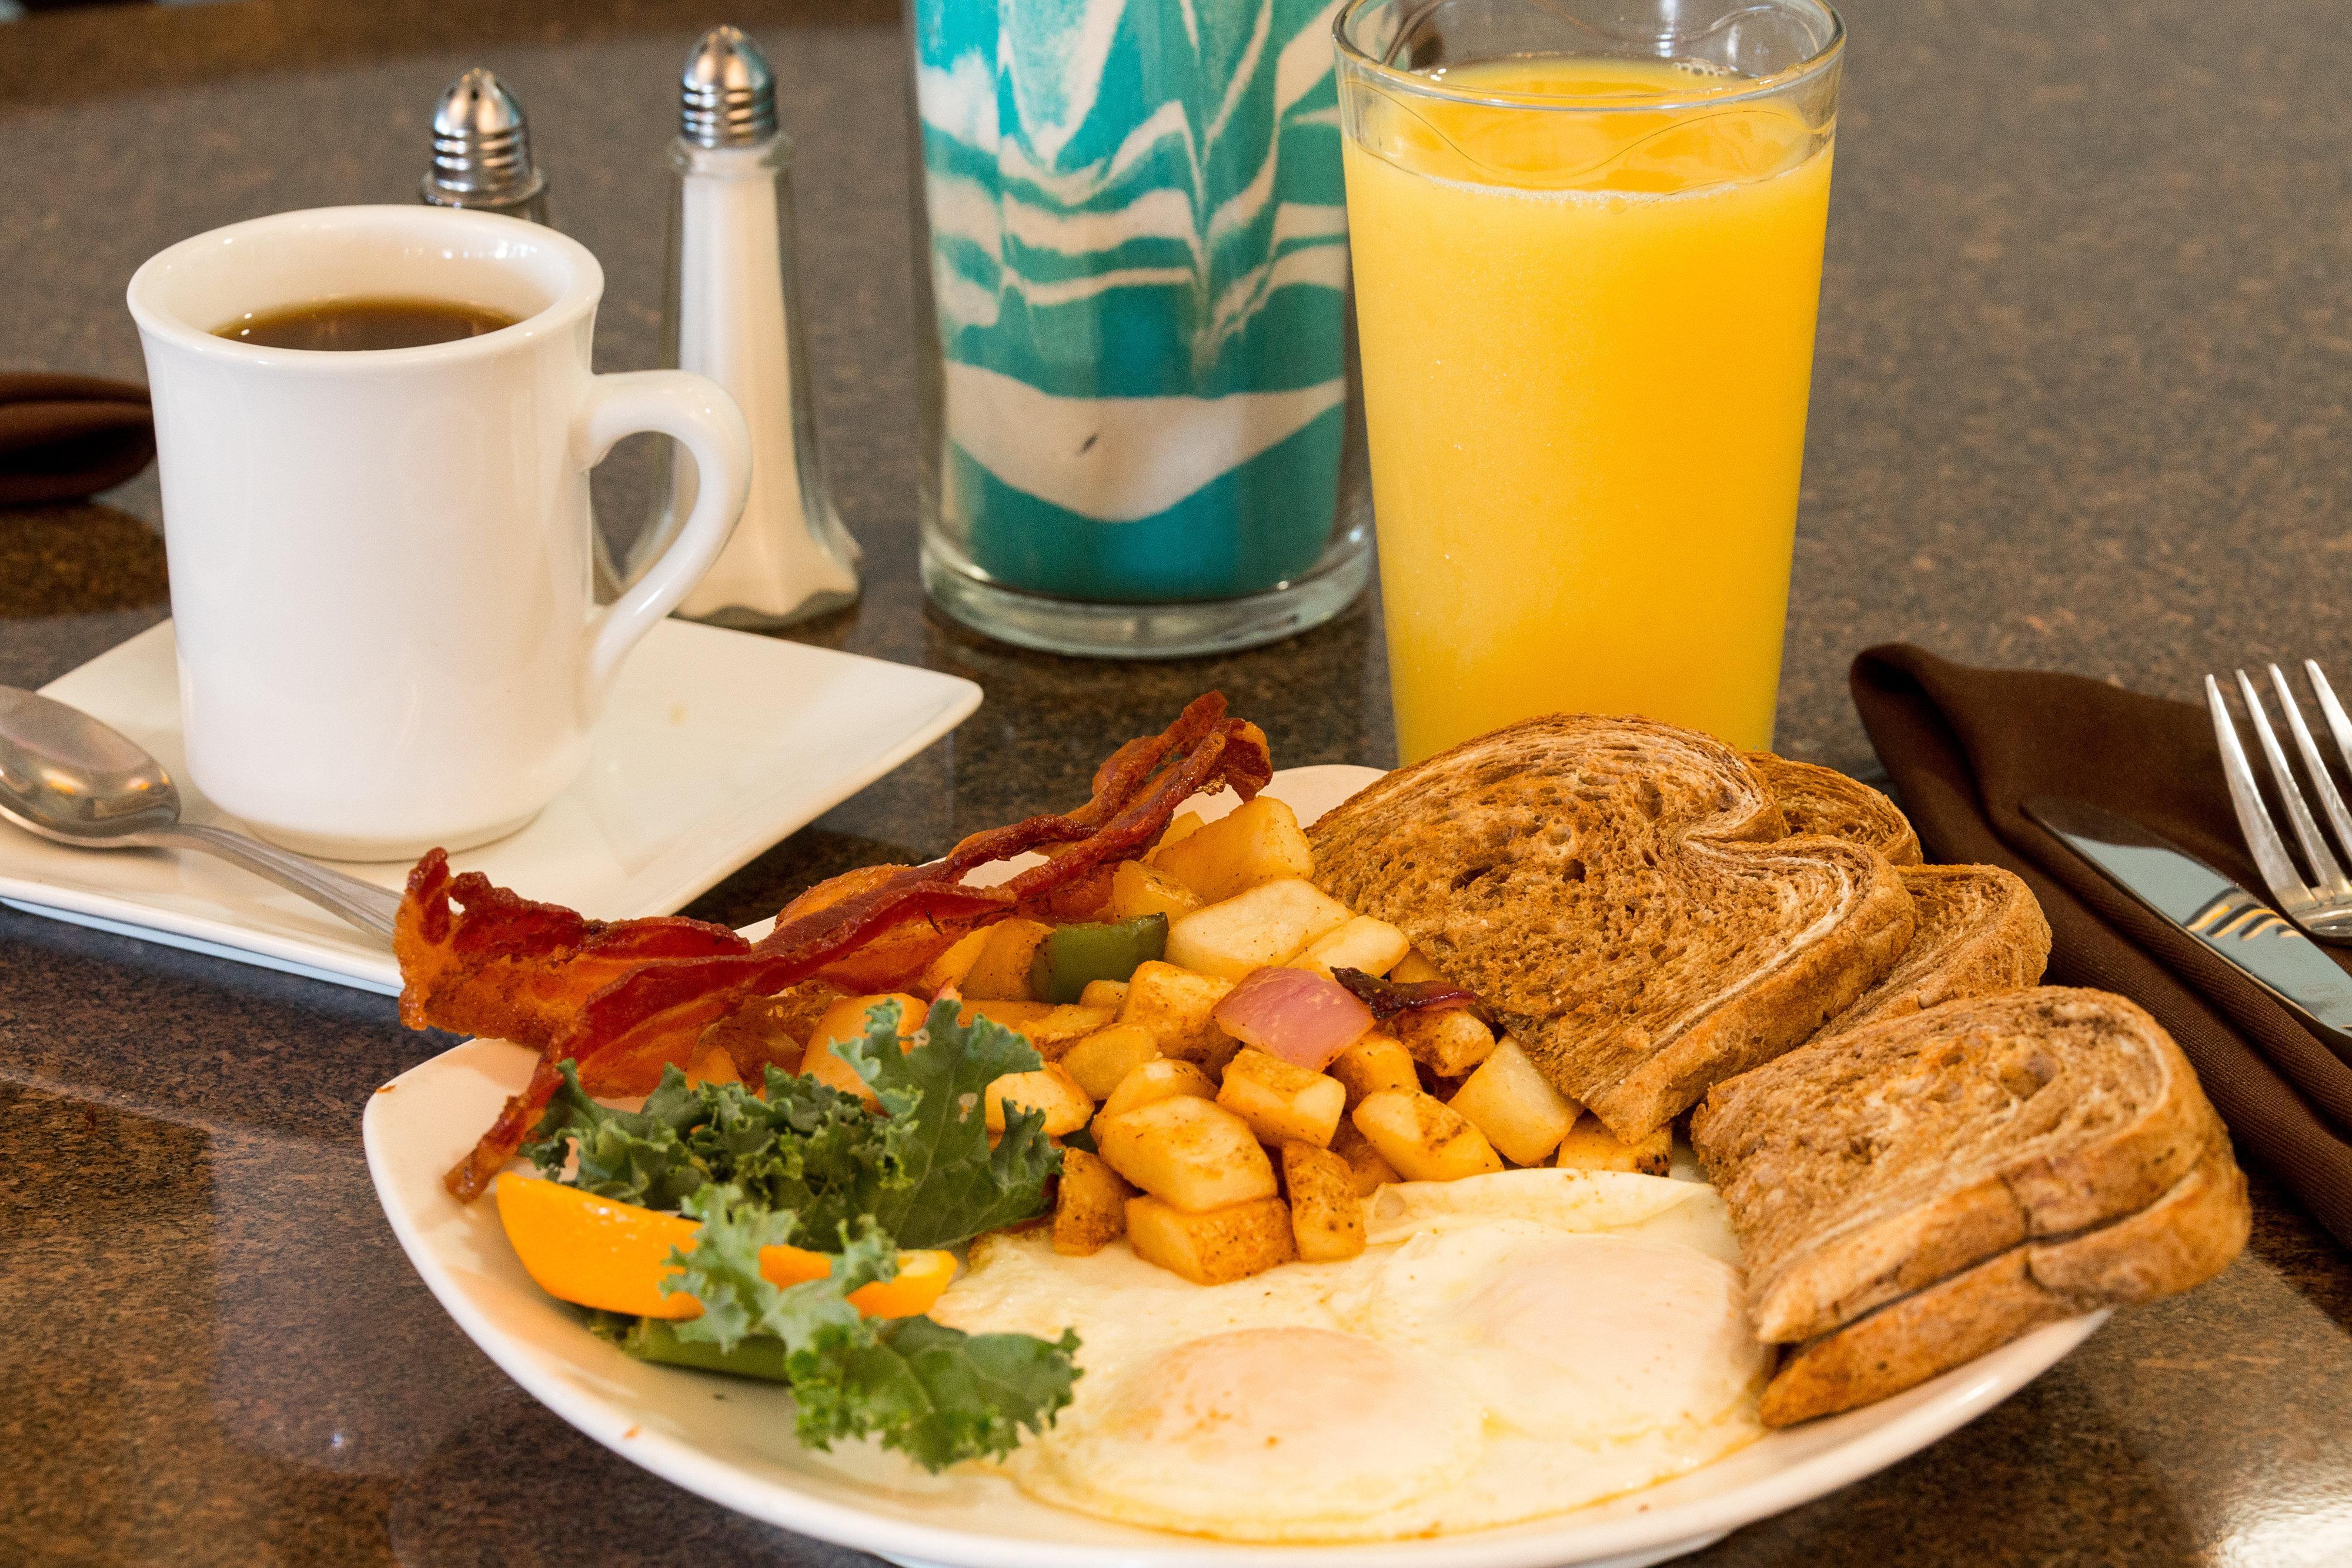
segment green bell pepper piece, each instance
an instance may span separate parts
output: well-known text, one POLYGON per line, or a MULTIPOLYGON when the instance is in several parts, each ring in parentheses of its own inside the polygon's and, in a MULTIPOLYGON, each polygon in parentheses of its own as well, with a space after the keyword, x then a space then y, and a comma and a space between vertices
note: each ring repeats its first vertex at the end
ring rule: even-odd
POLYGON ((715 1343, 680 1339, 670 1321, 642 1317, 623 1335, 619 1345, 628 1354, 645 1361, 782 1383, 790 1382, 785 1364, 786 1348, 782 1340, 767 1337, 745 1338, 732 1351, 721 1351, 715 1343))
POLYGON ((1154 913, 1123 922, 1076 924, 1056 926, 1036 950, 1030 974, 1031 992, 1039 1000, 1060 1005, 1077 1002, 1087 984, 1096 980, 1127 981, 1141 963, 1159 960, 1164 955, 1169 922, 1164 913, 1154 913))

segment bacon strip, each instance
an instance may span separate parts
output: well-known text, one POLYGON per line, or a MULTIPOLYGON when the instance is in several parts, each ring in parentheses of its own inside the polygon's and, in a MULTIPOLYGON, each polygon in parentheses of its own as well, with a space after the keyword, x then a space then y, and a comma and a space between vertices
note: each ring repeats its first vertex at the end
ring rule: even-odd
POLYGON ((795 900, 758 944, 694 921, 598 923, 492 888, 478 875, 449 882, 445 857, 429 853, 415 871, 401 915, 404 1020, 513 1038, 541 1049, 539 1069, 445 1183, 463 1201, 479 1196, 535 1124, 561 1078, 556 1064, 572 1059, 591 1092, 643 1092, 667 1062, 684 1061, 703 1030, 744 1002, 815 977, 873 984, 875 960, 919 967, 954 938, 1128 857, 1157 839, 1183 799, 1226 784, 1249 800, 1272 776, 1265 737, 1255 726, 1226 718, 1222 695, 1198 697, 1163 734, 1124 744, 1095 773, 1093 797, 1078 810, 972 834, 940 860, 914 868, 870 868, 838 877, 795 900), (1042 847, 1061 851, 995 888, 965 887, 962 879, 979 867, 1042 847), (465 911, 453 920, 446 906, 453 894, 465 911))
POLYGON ((453 877, 444 850, 429 850, 412 871, 395 923, 395 954, 403 974, 402 1018, 411 1028, 436 1027, 544 1047, 562 1038, 587 998, 619 976, 647 961, 749 950, 749 941, 728 927, 675 916, 612 923, 591 920, 561 906, 524 899, 473 872, 453 877))
POLYGON ((798 919, 783 920, 747 955, 675 964, 648 964, 615 979, 583 1005, 564 1048, 579 1061, 583 1085, 594 1092, 639 1092, 709 1025, 748 997, 771 993, 806 977, 830 977, 841 961, 918 922, 943 928, 946 939, 1011 913, 1021 904, 1156 841, 1181 801, 1226 778, 1225 753, 1234 750, 1235 788, 1253 795, 1269 775, 1262 733, 1223 718, 1223 698, 1213 694, 1193 702, 1164 735, 1125 746, 1096 774, 1096 793, 1087 805, 1065 815, 1038 817, 969 836, 940 861, 898 871, 798 919), (960 885, 970 872, 1049 843, 1068 843, 1072 849, 989 890, 960 885))

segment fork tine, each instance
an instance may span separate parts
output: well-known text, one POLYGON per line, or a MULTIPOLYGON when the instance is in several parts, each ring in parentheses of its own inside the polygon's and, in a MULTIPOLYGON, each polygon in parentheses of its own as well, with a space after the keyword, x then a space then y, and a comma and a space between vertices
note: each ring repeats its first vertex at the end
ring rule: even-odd
MULTIPOLYGON (((2274 663, 2268 664, 2268 672, 2306 770, 2324 810, 2337 836, 2337 842, 2345 846, 2347 853, 2352 853, 2352 813, 2348 813, 2303 716, 2300 706, 2280 667, 2274 663)), ((2339 880, 2326 890, 2337 894, 2352 895, 2352 883, 2339 880)))
POLYGON ((2284 911, 2291 914, 2310 904, 2315 897, 2301 877, 2265 807, 2216 677, 2208 674, 2205 683, 2208 704, 2234 810, 2263 878, 2284 911))
POLYGON ((2252 681, 2242 669, 2235 671, 2236 681, 2279 795, 2313 872, 2313 881, 2332 890, 2344 881, 2343 873, 2314 820, 2252 681))
POLYGON ((2319 702, 2324 716, 2347 768, 2352 770, 2352 717, 2348 717, 2320 665, 2315 660, 2305 659, 2304 667, 2319 702))

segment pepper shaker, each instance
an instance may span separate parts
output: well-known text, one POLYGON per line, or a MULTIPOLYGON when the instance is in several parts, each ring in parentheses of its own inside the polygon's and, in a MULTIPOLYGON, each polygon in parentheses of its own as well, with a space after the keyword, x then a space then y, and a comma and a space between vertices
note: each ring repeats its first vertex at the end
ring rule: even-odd
POLYGON ((433 118, 433 161, 419 187, 425 204, 497 213, 543 225, 548 224, 547 181, 533 162, 526 117, 520 102, 488 68, 474 68, 446 88, 433 118))
MULTIPOLYGON (((858 597, 857 549, 833 505, 818 452, 796 271, 790 174, 793 146, 778 126, 773 73, 756 44, 737 26, 709 30, 688 54, 681 78, 681 129, 669 152, 675 180, 669 224, 665 363, 709 376, 735 398, 751 431, 754 457, 750 497, 729 546, 677 612, 685 617, 742 629, 772 630, 846 606, 858 597)), ((669 503, 660 525, 646 530, 632 560, 650 558, 691 507, 696 481, 689 461, 673 468, 669 503)))

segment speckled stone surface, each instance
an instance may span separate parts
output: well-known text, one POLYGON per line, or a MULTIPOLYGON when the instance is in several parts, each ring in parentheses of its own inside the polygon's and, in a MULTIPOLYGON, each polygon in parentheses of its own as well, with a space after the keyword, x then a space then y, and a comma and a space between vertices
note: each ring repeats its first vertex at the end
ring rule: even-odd
MULTIPOLYGON (((2343 111, 2352 39, 2333 0, 2238 7, 2174 0, 2063 6, 2014 0, 1855 0, 1780 720, 1782 748, 1854 769, 1872 760, 1843 689, 1847 658, 1867 642, 1907 636, 1956 657, 2071 668, 2179 695, 2208 668, 2260 656, 2352 657, 2344 584, 2352 564, 2352 172, 2343 111)), ((387 1001, 0 910, 0 1561, 14 1563, 793 1563, 844 1568, 873 1560, 742 1521, 633 1469, 549 1416, 468 1345, 415 1279, 376 1210, 357 1143, 367 1091, 446 1042, 402 1031, 387 1001)), ((410 197, 436 90, 467 65, 491 65, 526 99, 563 226, 597 251, 610 279, 599 356, 608 369, 653 361, 671 73, 709 10, 660 0, 278 6, 86 10, 0 26, 0 365, 140 375, 121 287, 148 253, 214 225, 293 206, 410 197)), ((740 923, 844 866, 929 853, 974 828, 1076 799, 1102 750, 1213 685, 1266 727, 1282 763, 1391 759, 1376 606, 1290 643, 1229 660, 1097 666, 995 648, 924 614, 916 584, 903 46, 889 5, 733 5, 775 57, 794 134, 821 429, 840 502, 870 559, 866 601, 809 636, 979 680, 988 701, 964 729, 714 888, 692 912, 740 923)), ((2257 1232, 2246 1257, 2198 1293, 2123 1316, 2025 1393, 1919 1457, 1693 1558, 1711 1565, 2352 1563, 2352 1265, 2256 1173, 2257 1232)), ((152 477, 84 507, 0 515, 0 683, 50 680, 166 612, 152 477)))

